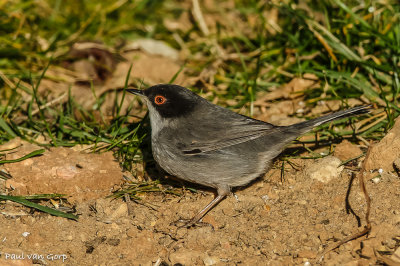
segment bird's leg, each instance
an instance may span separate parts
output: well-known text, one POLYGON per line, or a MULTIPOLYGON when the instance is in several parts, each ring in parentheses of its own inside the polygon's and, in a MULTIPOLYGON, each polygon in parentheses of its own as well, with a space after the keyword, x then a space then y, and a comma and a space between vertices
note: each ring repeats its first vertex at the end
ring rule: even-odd
POLYGON ((218 187, 217 194, 217 196, 208 204, 193 217, 186 225, 186 227, 189 227, 197 223, 203 218, 205 214, 209 211, 227 196, 230 192, 230 188, 228 187, 218 187))

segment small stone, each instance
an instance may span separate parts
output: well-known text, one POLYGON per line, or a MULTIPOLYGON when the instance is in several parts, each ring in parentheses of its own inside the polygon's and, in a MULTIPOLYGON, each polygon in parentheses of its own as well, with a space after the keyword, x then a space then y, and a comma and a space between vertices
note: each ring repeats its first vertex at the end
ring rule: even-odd
POLYGON ((334 179, 340 178, 339 177, 344 168, 343 166, 338 166, 341 164, 341 160, 336 157, 332 156, 328 156, 318 160, 308 167, 306 169, 306 173, 310 178, 315 179, 323 183, 326 183, 334 179))
POLYGON ((126 203, 121 203, 115 211, 110 215, 109 219, 114 220, 123 216, 127 216, 128 214, 128 208, 126 203))
POLYGON ((334 155, 341 160, 344 161, 355 158, 363 153, 360 148, 353 144, 347 140, 345 140, 343 141, 335 147, 334 155))
POLYGON ((203 259, 204 265, 207 266, 216 265, 218 263, 219 259, 215 258, 217 257, 211 256, 205 256, 203 259))
POLYGON ((378 176, 371 179, 371 180, 374 184, 378 184, 381 180, 381 178, 382 177, 378 176))
POLYGON ((264 202, 267 202, 269 200, 269 196, 268 195, 264 195, 261 197, 264 202))
POLYGON ((56 176, 59 178, 68 180, 73 178, 78 172, 77 168, 74 166, 68 166, 64 167, 58 167, 56 170, 56 176))
POLYGON ((85 242, 89 239, 87 239, 87 235, 83 233, 82 233, 79 235, 81 242, 85 242))

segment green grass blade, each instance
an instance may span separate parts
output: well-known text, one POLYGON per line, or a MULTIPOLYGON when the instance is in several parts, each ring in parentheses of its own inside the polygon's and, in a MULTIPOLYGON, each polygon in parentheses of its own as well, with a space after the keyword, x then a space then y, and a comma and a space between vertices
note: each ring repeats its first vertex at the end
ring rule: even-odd
POLYGON ((2 160, 1 159, 0 164, 11 163, 19 162, 32 157, 42 154, 45 152, 45 149, 38 149, 40 150, 36 150, 22 157, 12 160, 2 160))
POLYGON ((175 81, 178 76, 183 70, 185 67, 185 65, 182 65, 180 68, 174 75, 170 80, 168 83, 171 84, 175 81))
POLYGON ((56 216, 75 220, 78 220, 78 216, 71 214, 65 213, 51 208, 38 204, 34 203, 22 198, 23 197, 4 195, 0 195, 0 199, 13 201, 14 202, 19 203, 25 206, 37 209, 46 213, 56 216))
POLYGON ((1 117, 0 118, 0 128, 1 128, 7 133, 11 136, 13 137, 17 137, 17 135, 15 133, 1 117))
POLYGON ((131 72, 133 65, 133 63, 132 63, 129 68, 128 71, 125 81, 124 88, 123 87, 123 92, 120 103, 119 104, 118 106, 117 104, 117 112, 116 116, 118 117, 120 114, 125 97, 126 93, 126 89, 128 86, 129 81, 131 72))
POLYGON ((40 200, 57 199, 64 198, 68 195, 64 194, 52 193, 54 194, 38 194, 22 196, 14 196, 16 197, 20 197, 21 199, 30 200, 40 200))

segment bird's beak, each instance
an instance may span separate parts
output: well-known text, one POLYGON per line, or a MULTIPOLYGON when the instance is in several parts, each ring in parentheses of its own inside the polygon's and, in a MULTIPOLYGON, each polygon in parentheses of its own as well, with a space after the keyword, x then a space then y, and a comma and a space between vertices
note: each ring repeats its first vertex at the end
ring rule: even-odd
POLYGON ((127 92, 137 95, 142 96, 144 96, 143 90, 131 89, 126 89, 127 92))

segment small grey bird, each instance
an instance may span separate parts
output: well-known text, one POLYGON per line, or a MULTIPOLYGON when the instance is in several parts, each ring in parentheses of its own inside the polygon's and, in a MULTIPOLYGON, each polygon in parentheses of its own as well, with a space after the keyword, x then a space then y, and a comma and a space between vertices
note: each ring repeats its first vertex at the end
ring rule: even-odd
POLYGON ((211 209, 227 196, 233 187, 243 186, 266 173, 275 157, 279 155, 287 145, 301 135, 315 127, 333 120, 365 113, 369 110, 371 106, 361 106, 337 112, 318 118, 287 126, 278 126, 235 113, 225 108, 213 104, 187 89, 178 85, 160 84, 144 90, 127 89, 128 92, 138 95, 144 99, 148 107, 151 126, 152 153, 157 163, 168 173, 184 180, 217 189, 217 196, 190 220, 188 226, 195 224, 211 209))

